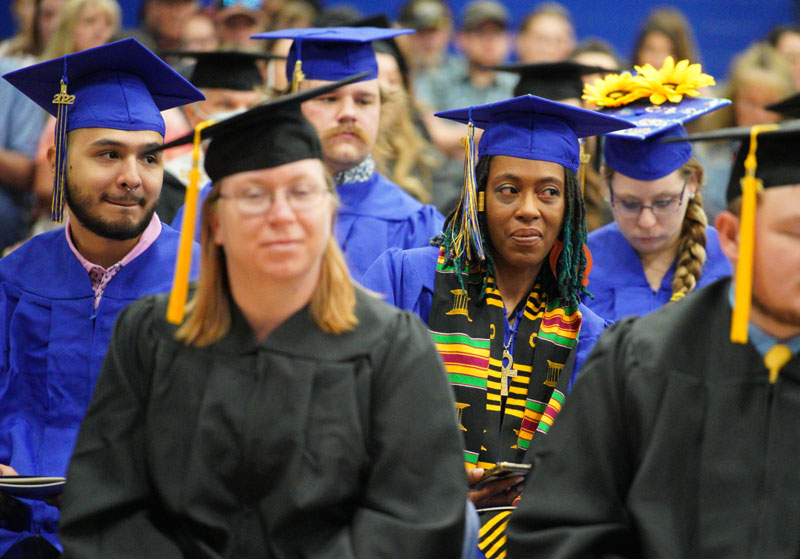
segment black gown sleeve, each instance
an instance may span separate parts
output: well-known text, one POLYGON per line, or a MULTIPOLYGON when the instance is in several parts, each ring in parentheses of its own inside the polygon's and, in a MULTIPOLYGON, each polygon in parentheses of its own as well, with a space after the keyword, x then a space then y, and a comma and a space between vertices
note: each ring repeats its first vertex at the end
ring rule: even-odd
POLYGON ((372 419, 370 442, 371 463, 360 508, 356 513, 351 529, 354 553, 359 558, 387 557, 428 558, 458 558, 461 552, 466 498, 466 479, 462 455, 462 447, 452 393, 443 365, 428 332, 416 316, 404 312, 399 314, 387 336, 385 356, 375 367, 371 399, 372 419))
POLYGON ((164 519, 155 512, 159 508, 152 505, 153 491, 149 482, 145 457, 144 416, 156 338, 152 328, 153 300, 149 298, 133 304, 121 313, 116 323, 107 354, 89 407, 81 428, 68 472, 60 525, 60 538, 64 548, 64 559, 113 558, 117 559, 150 557, 162 559, 181 558, 182 554, 177 544, 163 530, 164 519))
POLYGON ((631 444, 625 436, 629 415, 625 409, 625 374, 624 343, 631 326, 631 319, 613 325, 602 337, 583 367, 582 373, 549 434, 541 439, 533 457, 534 468, 524 490, 522 501, 512 516, 507 529, 509 558, 547 557, 551 559, 610 557, 635 557, 635 539, 625 508, 625 500, 633 469, 631 444))

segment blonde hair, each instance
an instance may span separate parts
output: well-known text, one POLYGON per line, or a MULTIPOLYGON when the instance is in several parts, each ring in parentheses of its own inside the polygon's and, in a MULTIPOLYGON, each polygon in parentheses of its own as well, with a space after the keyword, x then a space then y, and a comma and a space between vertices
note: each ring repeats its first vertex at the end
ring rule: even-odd
POLYGON ((48 60, 77 52, 74 37, 74 30, 83 11, 89 5, 97 6, 104 10, 111 21, 113 30, 112 35, 118 30, 121 17, 120 7, 116 0, 68 0, 59 15, 56 27, 44 48, 41 59, 48 60))
POLYGON ((391 90, 380 86, 381 105, 379 133, 372 154, 378 171, 383 174, 421 202, 429 203, 432 197, 433 181, 433 173, 439 164, 431 144, 417 130, 412 120, 412 113, 409 95, 403 89, 391 90))
MULTIPOLYGON (((793 78, 790 64, 780 52, 766 42, 757 42, 736 56, 731 63, 728 79, 721 93, 720 97, 731 99, 736 103, 736 98, 741 90, 748 85, 754 83, 759 85, 767 81, 782 91, 782 98, 790 96, 797 91, 793 78)), ((732 127, 737 125, 733 105, 729 105, 701 118, 703 130, 732 127)))
MULTIPOLYGON (((704 183, 704 168, 699 161, 692 157, 678 169, 681 175, 687 181, 694 179, 697 186, 694 196, 689 197, 680 233, 675 272, 672 284, 672 300, 677 300, 683 297, 695 288, 702 274, 702 269, 706 261, 706 230, 708 223, 707 217, 703 207, 701 189, 704 183)), ((602 170, 606 183, 610 185, 614 170, 606 165, 602 170)))
MULTIPOLYGON (((187 317, 176 333, 176 339, 194 347, 205 347, 222 339, 231 329, 231 305, 230 288, 226 271, 226 260, 223 248, 214 242, 210 219, 216 210, 216 204, 219 198, 221 181, 216 181, 202 207, 201 241, 201 252, 202 258, 199 278, 194 294, 186 306, 187 317)), ((319 279, 309 305, 310 312, 320 329, 327 333, 338 334, 353 330, 359 322, 355 313, 356 300, 355 287, 341 251, 332 233, 323 252, 319 279)), ((335 197, 332 179, 326 174, 328 188, 335 197)))

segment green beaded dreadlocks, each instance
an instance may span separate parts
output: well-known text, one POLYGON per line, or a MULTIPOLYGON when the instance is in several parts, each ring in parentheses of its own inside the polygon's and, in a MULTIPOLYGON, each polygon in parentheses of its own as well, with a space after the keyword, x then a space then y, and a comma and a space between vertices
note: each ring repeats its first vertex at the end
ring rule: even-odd
MULTIPOLYGON (((587 260, 584 249, 587 239, 587 232, 585 220, 585 208, 580 186, 572 169, 564 168, 565 178, 565 214, 559 239, 564 245, 557 262, 556 271, 552 271, 549 263, 545 263, 540 273, 539 279, 543 287, 551 296, 559 295, 567 307, 578 307, 581 295, 592 296, 582 284, 582 279, 587 266, 587 260)), ((457 275, 462 288, 465 289, 463 276, 470 271, 474 273, 480 262, 469 262, 464 251, 457 255, 454 249, 454 237, 461 224, 456 222, 464 215, 455 210, 447 218, 441 240, 448 262, 463 272, 457 275)), ((483 193, 486 187, 493 156, 483 156, 478 159, 475 169, 475 173, 478 193, 483 193)), ((494 265, 491 250, 486 250, 486 259, 480 270, 482 284, 480 300, 484 298, 489 276, 494 276, 494 265)), ((486 245, 491 247, 486 221, 485 211, 481 211, 479 217, 481 238, 486 245)))

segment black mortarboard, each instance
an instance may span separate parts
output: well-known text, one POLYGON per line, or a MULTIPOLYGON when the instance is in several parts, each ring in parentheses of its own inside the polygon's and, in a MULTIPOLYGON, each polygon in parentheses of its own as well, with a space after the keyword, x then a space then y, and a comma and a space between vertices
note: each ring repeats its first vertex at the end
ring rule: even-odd
POLYGON ((778 113, 786 118, 795 119, 800 118, 800 92, 773 104, 763 107, 767 110, 778 113))
POLYGON ((257 61, 284 58, 270 53, 260 53, 236 51, 169 51, 161 54, 172 56, 191 58, 197 60, 188 79, 196 88, 225 89, 241 91, 249 91, 264 85, 264 76, 258 66, 257 61))
POLYGON ((556 101, 574 98, 580 99, 583 92, 584 84, 581 76, 590 74, 616 72, 603 67, 586 65, 571 61, 539 63, 532 64, 526 63, 518 63, 490 66, 491 69, 516 73, 520 76, 519 80, 514 90, 514 96, 530 94, 556 101))
MULTIPOLYGON (((754 176, 761 181, 764 188, 800 183, 800 161, 797 156, 800 151, 800 121, 790 121, 775 125, 765 125, 757 136, 757 165, 754 176)), ((692 141, 741 140, 741 146, 733 163, 730 180, 727 189, 726 198, 729 202, 741 196, 741 180, 745 175, 744 162, 750 150, 750 140, 752 127, 746 126, 720 129, 688 135, 684 140, 692 141)))
MULTIPOLYGON (((283 96, 256 106, 245 112, 203 128, 200 134, 200 140, 212 139, 205 154, 205 170, 211 180, 215 181, 238 172, 274 167, 306 158, 322 158, 320 142, 316 131, 301 113, 300 106, 302 102, 364 78, 363 73, 330 84, 283 96)), ((163 145, 160 149, 166 149, 190 143, 194 140, 194 131, 163 145)))
POLYGON ((752 295, 753 255, 754 250, 756 202, 758 192, 766 188, 800 184, 800 163, 797 159, 797 154, 800 149, 800 121, 790 121, 782 124, 761 125, 723 129, 691 135, 684 139, 691 141, 708 141, 726 139, 734 139, 742 142, 734 162, 726 195, 728 202, 741 197, 739 248, 734 281, 735 291, 731 330, 731 342, 746 343, 748 338, 748 327, 752 295))
POLYGON ((176 325, 183 321, 188 290, 188 278, 191 265, 191 250, 196 220, 199 173, 197 169, 200 141, 211 139, 205 155, 205 170, 213 182, 237 173, 261 169, 267 169, 309 158, 322 159, 321 143, 316 131, 302 114, 300 106, 302 102, 362 79, 368 74, 362 73, 326 85, 283 96, 259 105, 237 115, 216 123, 204 122, 198 124, 193 132, 161 146, 154 151, 159 151, 193 142, 193 167, 190 173, 190 183, 186 190, 185 208, 174 280, 167 311, 167 319, 176 325))

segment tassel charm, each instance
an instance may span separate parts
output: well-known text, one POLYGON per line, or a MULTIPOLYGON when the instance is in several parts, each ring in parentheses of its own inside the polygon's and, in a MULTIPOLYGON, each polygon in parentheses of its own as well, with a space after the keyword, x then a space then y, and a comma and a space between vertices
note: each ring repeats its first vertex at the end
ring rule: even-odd
POLYGON ((60 92, 54 95, 52 103, 58 105, 56 118, 55 137, 54 143, 55 149, 54 181, 51 205, 51 221, 58 223, 63 222, 64 191, 66 179, 66 143, 68 106, 74 104, 76 95, 70 95, 67 91, 66 76, 61 79, 60 92))

